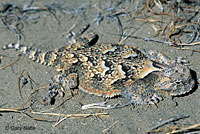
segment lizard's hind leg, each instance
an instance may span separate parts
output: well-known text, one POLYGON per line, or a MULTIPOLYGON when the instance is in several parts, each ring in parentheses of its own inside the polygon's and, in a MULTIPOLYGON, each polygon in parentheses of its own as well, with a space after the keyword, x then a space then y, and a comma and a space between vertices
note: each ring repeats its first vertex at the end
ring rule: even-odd
POLYGON ((89 25, 84 26, 81 30, 80 28, 80 31, 77 33, 75 33, 72 31, 69 32, 66 37, 66 42, 67 46, 73 45, 71 47, 79 49, 81 48, 85 48, 95 45, 99 38, 99 36, 90 31, 86 32, 89 27, 89 25))

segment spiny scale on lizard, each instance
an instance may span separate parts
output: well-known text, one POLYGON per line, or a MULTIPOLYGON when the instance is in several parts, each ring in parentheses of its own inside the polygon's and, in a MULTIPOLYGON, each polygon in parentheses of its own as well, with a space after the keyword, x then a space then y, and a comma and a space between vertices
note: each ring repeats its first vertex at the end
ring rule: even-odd
POLYGON ((50 97, 54 96, 57 92, 61 92, 66 88, 72 89, 77 87, 81 90, 87 93, 109 98, 120 95, 125 98, 131 103, 136 104, 151 104, 156 103, 164 97, 168 95, 175 96, 184 94, 190 91, 194 86, 195 82, 191 75, 190 70, 184 63, 183 60, 170 59, 159 52, 151 50, 142 50, 137 47, 113 43, 107 44, 96 44, 98 36, 94 34, 89 34, 87 35, 83 34, 77 38, 71 38, 70 43, 64 47, 47 52, 42 51, 17 44, 10 44, 1 48, 4 49, 8 49, 12 48, 19 50, 30 58, 39 63, 56 67, 57 71, 62 72, 58 75, 52 77, 51 87, 49 93, 50 97), (59 86, 60 83, 63 86, 59 86))

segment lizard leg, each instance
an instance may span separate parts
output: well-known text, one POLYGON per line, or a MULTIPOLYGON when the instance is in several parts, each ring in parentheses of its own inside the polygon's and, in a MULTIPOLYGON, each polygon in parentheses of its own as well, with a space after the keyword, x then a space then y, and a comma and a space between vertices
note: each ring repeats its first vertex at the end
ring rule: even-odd
POLYGON ((58 94, 63 97, 65 95, 65 91, 68 90, 70 90, 76 88, 78 85, 78 77, 76 73, 72 73, 67 76, 58 74, 58 75, 53 76, 50 82, 49 83, 49 91, 46 97, 45 97, 46 99, 49 98, 51 99, 56 97, 58 94))
POLYGON ((77 49, 90 47, 90 46, 95 45, 99 38, 98 35, 93 33, 94 32, 89 32, 85 33, 85 32, 89 27, 89 25, 84 26, 81 30, 80 28, 79 34, 78 32, 77 34, 72 31, 70 31, 68 35, 66 37, 66 42, 68 48, 70 46, 75 48, 77 49))
POLYGON ((144 89, 140 89, 145 91, 146 92, 141 93, 134 90, 136 90, 135 87, 131 86, 130 87, 126 87, 122 92, 122 97, 126 98, 128 100, 129 104, 134 105, 132 106, 142 104, 152 105, 156 105, 159 102, 163 100, 165 98, 160 94, 155 92, 155 90, 150 91, 146 91, 144 89))
POLYGON ((158 90, 156 90, 157 83, 159 82, 159 76, 155 74, 149 74, 149 75, 144 78, 145 79, 140 79, 131 83, 124 88, 124 90, 122 90, 122 97, 126 98, 130 104, 134 105, 145 104, 155 104, 162 100, 165 96, 158 90))

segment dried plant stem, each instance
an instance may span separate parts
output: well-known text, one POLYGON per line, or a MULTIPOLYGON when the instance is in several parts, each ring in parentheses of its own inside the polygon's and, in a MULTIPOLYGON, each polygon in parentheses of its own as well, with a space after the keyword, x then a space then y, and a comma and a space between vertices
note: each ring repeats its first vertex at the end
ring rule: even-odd
POLYGON ((29 118, 36 120, 43 121, 47 121, 44 119, 40 118, 36 118, 32 117, 28 114, 24 112, 17 110, 13 108, 0 108, 0 112, 12 112, 19 113, 29 118))
POLYGON ((65 117, 63 118, 57 122, 53 125, 52 125, 54 128, 66 119, 69 117, 65 117))
POLYGON ((113 126, 119 122, 119 120, 116 121, 111 125, 107 128, 102 131, 102 133, 106 132, 107 131, 113 127, 113 126))
POLYGON ((109 114, 107 113, 98 113, 84 114, 65 114, 51 113, 47 113, 35 112, 33 111, 30 113, 35 114, 43 115, 56 116, 61 116, 69 118, 76 117, 84 117, 85 118, 91 116, 104 116, 109 114))
POLYGON ((20 56, 17 60, 13 61, 7 65, 1 66, 0 69, 1 70, 6 68, 14 64, 15 64, 18 60, 19 62, 20 56))
POLYGON ((184 127, 178 130, 174 130, 171 132, 166 134, 173 134, 182 132, 187 130, 196 129, 198 127, 200 127, 200 123, 196 124, 192 125, 193 126, 184 127))
POLYGON ((151 131, 156 129, 170 122, 171 122, 185 118, 188 118, 190 116, 186 115, 188 116, 182 115, 177 115, 179 116, 172 117, 162 122, 155 126, 154 126, 151 128, 150 129, 148 132, 152 132, 151 131))
POLYGON ((195 42, 188 44, 178 44, 176 45, 183 46, 191 46, 200 45, 200 40, 199 42, 195 42))

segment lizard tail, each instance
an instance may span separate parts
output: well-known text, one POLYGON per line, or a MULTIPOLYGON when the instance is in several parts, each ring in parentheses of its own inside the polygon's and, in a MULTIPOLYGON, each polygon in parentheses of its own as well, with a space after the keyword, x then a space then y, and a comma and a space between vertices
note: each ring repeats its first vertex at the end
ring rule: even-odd
POLYGON ((49 66, 54 65, 54 64, 56 60, 57 55, 57 51, 56 50, 52 51, 46 52, 30 47, 23 45, 12 43, 14 44, 9 44, 2 47, 2 50, 13 49, 15 49, 17 52, 18 50, 22 53, 34 61, 35 61, 41 64, 47 65, 49 66))

